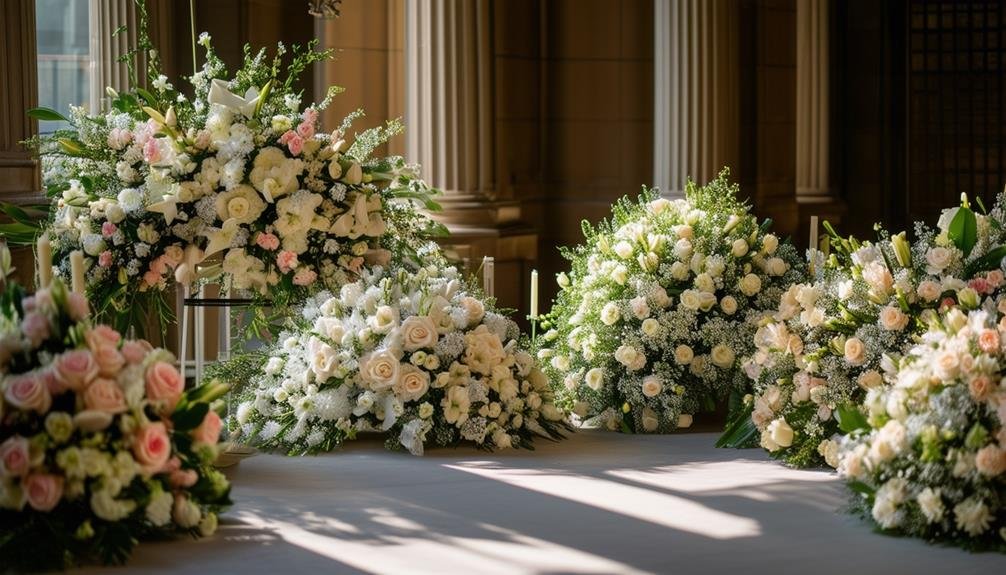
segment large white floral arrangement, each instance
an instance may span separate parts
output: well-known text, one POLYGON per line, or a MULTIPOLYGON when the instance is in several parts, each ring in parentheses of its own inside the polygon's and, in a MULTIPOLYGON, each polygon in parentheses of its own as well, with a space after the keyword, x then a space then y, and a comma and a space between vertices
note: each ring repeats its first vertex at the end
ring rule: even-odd
POLYGON ((959 309, 950 310, 943 319, 930 322, 930 327, 902 361, 890 387, 870 389, 865 400, 868 418, 857 418, 854 434, 842 443, 838 468, 856 494, 856 506, 882 529, 972 547, 1006 549, 1006 411, 1006 390, 1002 385, 1005 367, 1006 322, 996 320, 1006 309, 1006 300, 1000 298, 997 305, 991 298, 983 309, 966 314, 959 309))
POLYGON ((814 281, 794 285, 782 296, 775 314, 755 333, 756 352, 746 361, 745 369, 755 383, 755 393, 747 402, 749 417, 738 419, 721 440, 721 445, 742 445, 752 438, 776 457, 794 466, 836 465, 842 407, 860 405, 867 390, 885 386, 885 375, 893 370, 898 358, 914 344, 915 338, 931 316, 956 306, 974 310, 982 298, 1004 283, 1000 262, 1006 251, 1002 246, 1004 214, 1000 203, 988 214, 974 213, 966 203, 963 207, 945 210, 935 231, 922 224, 916 225, 916 240, 911 244, 903 233, 892 236, 880 229, 878 242, 861 242, 853 238, 841 239, 830 227, 832 252, 826 262, 818 253, 818 275, 814 281))
POLYGON ((228 480, 213 467, 222 421, 210 404, 227 389, 214 383, 187 391, 170 354, 141 341, 125 340, 109 326, 90 324, 87 301, 81 294, 69 293, 59 280, 24 300, 16 287, 4 292, 0 305, 0 543, 1 570, 61 569, 80 562, 124 563, 139 538, 172 534, 205 536, 215 532, 218 512, 230 505, 228 480))
POLYGON ((445 446, 467 441, 486 449, 530 446, 535 437, 561 438, 566 426, 564 415, 554 404, 549 382, 530 354, 524 351, 517 325, 470 292, 454 267, 432 264, 414 271, 376 269, 364 272, 358 281, 343 286, 338 295, 322 294, 310 299, 302 313, 304 328, 281 335, 281 344, 259 358, 240 358, 222 369, 223 376, 238 379, 250 375, 249 384, 242 390, 234 422, 239 441, 292 454, 310 454, 330 450, 363 430, 389 432, 388 447, 421 455, 426 444, 445 446))
MULTIPOLYGON (((335 289, 354 278, 363 266, 384 263, 413 244, 415 237, 428 231, 428 221, 412 204, 417 201, 433 208, 432 192, 418 177, 418 168, 399 157, 371 158, 374 149, 402 129, 397 122, 350 136, 351 124, 362 112, 351 114, 333 133, 321 133, 318 116, 338 90, 331 90, 323 102, 304 108, 295 85, 301 72, 330 53, 295 47, 289 61, 281 43, 273 59, 246 49, 243 67, 231 76, 204 33, 198 41, 207 50, 204 67, 190 78, 194 93, 189 98, 158 73, 156 56, 149 63, 149 90, 138 87, 127 93, 111 93, 111 108, 95 116, 73 107, 68 118, 52 110, 36 109, 30 113, 38 118, 67 120, 69 127, 35 141, 43 160, 43 175, 52 203, 49 230, 58 262, 72 250, 84 250, 88 289, 100 315, 120 317, 119 327, 144 323, 134 315, 160 306, 162 291, 175 279, 188 286, 198 276, 222 277, 226 290, 248 290, 281 307, 321 288, 335 289)), ((145 36, 141 36, 140 51, 150 49, 145 36)), ((69 263, 59 267, 68 278, 69 263)))
POLYGON ((769 222, 760 223, 737 197, 738 187, 728 183, 726 170, 705 187, 688 182, 685 199, 668 200, 646 190, 636 203, 625 198, 614 206, 612 219, 595 228, 584 223, 585 244, 563 252, 572 265, 571 272, 559 275, 560 294, 545 321, 539 356, 548 362, 547 372, 557 384, 558 403, 582 418, 599 418, 608 428, 661 433, 689 425, 693 414, 710 408, 745 379, 738 362, 752 351, 755 320, 776 304, 785 287, 803 277, 801 262, 795 250, 768 232, 769 222))

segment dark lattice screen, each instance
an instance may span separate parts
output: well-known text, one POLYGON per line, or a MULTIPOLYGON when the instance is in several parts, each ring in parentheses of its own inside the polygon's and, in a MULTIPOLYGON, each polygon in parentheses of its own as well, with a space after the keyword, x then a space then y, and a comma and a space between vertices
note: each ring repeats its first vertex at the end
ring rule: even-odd
POLYGON ((1006 91, 1004 85, 1006 50, 1006 3, 1001 0, 962 0, 952 1, 912 0, 909 5, 908 40, 907 196, 909 217, 930 219, 940 208, 954 204, 961 191, 991 201, 1006 183, 1006 91))

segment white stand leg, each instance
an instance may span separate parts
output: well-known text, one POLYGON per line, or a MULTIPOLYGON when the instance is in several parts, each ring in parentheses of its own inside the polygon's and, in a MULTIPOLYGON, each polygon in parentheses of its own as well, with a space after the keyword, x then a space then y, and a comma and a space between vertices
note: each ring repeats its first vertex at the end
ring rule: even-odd
POLYGON ((185 381, 186 373, 186 364, 188 343, 189 321, 188 307, 185 302, 189 297, 190 294, 188 286, 183 286, 180 291, 179 307, 181 318, 179 330, 179 370, 183 381, 185 381))

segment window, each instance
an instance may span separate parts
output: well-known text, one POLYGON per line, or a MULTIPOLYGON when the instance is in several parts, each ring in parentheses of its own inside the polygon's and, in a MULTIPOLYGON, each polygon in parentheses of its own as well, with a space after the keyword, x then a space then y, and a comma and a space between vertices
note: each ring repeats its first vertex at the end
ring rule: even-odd
MULTIPOLYGON (((89 8, 89 0, 36 0, 36 26, 38 61, 38 83, 39 105, 54 109, 66 115, 70 105, 83 106, 89 104, 91 71, 89 8)), ((39 121, 40 133, 48 133, 60 127, 61 122, 39 121)))

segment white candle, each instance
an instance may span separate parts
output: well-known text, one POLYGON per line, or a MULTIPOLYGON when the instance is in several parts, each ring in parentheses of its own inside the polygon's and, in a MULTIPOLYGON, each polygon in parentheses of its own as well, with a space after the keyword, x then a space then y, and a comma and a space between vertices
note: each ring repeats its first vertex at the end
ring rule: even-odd
POLYGON ((52 276, 52 256, 51 243, 47 235, 42 235, 37 242, 37 249, 36 260, 39 282, 37 288, 42 289, 47 288, 51 282, 52 276))
POLYGON ((812 275, 815 271, 815 264, 818 247, 818 231, 819 225, 818 220, 818 216, 814 215, 810 219, 810 233, 809 246, 810 262, 809 269, 812 275))
POLYGON ((530 311, 530 318, 538 318, 538 274, 537 270, 532 270, 531 275, 530 311))
POLYGON ((81 250, 76 250, 71 253, 70 257, 71 269, 72 291, 81 295, 85 295, 86 288, 84 264, 84 254, 81 250))
POLYGON ((484 273, 483 284, 484 291, 486 296, 490 297, 494 297, 494 257, 489 256, 485 256, 483 262, 484 273))

